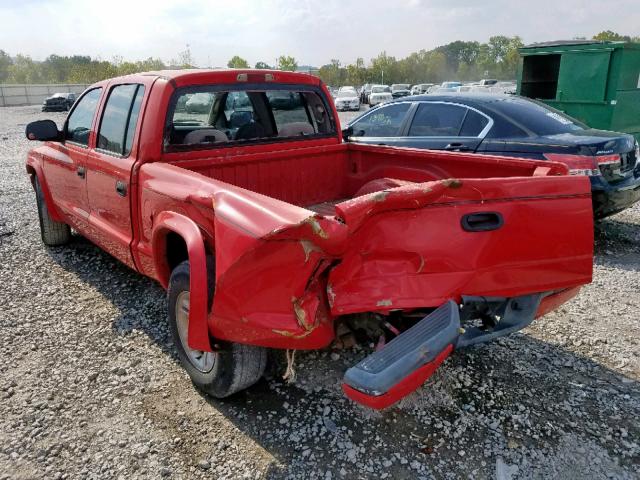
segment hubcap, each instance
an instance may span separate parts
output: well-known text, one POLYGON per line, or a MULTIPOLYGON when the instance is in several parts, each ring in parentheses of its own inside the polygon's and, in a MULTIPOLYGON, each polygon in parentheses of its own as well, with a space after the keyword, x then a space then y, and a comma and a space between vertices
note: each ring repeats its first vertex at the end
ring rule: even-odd
POLYGON ((199 371, 203 373, 207 373, 211 371, 215 362, 215 353, 191 349, 188 345, 189 301, 190 295, 188 291, 183 291, 178 296, 176 303, 176 319, 178 332, 182 347, 190 363, 199 371))

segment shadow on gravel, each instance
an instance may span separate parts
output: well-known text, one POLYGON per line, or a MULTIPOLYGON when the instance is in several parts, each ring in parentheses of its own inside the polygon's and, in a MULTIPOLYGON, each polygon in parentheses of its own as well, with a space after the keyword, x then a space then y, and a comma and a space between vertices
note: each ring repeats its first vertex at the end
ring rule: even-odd
POLYGON ((166 324, 166 316, 165 293, 161 286, 152 280, 132 270, 83 237, 74 235, 70 244, 60 248, 48 248, 49 256, 64 269, 77 275, 80 279, 93 287, 118 309, 120 314, 111 326, 117 334, 126 334, 135 328, 144 332, 167 353, 173 354, 173 349, 169 346, 169 333, 166 324))
MULTIPOLYGON (((267 478, 280 478, 293 472, 299 474, 314 470, 331 470, 335 479, 343 467, 349 478, 373 475, 362 471, 363 462, 379 460, 380 469, 399 479, 417 477, 410 462, 421 462, 439 478, 450 472, 466 477, 473 469, 482 477, 495 475, 497 452, 511 462, 521 461, 528 448, 546 449, 552 463, 562 441, 572 434, 581 442, 607 452, 626 467, 640 462, 637 450, 625 456, 624 440, 640 438, 640 424, 629 419, 640 418, 640 384, 565 348, 538 340, 525 334, 516 334, 487 345, 457 352, 422 389, 383 413, 373 412, 353 404, 343 397, 339 389, 339 379, 346 368, 365 355, 340 351, 340 360, 331 359, 328 352, 298 352, 298 384, 288 385, 279 377, 283 369, 282 355, 273 353, 275 367, 266 378, 248 390, 221 402, 203 395, 205 408, 187 407, 190 425, 205 425, 219 412, 244 435, 263 448, 273 460, 267 473, 267 478), (391 457, 391 464, 381 463, 391 457)), ((50 256, 63 267, 94 287, 119 310, 120 314, 111 325, 117 335, 126 335, 135 329, 143 332, 176 362, 176 355, 169 341, 164 292, 159 285, 129 269, 83 238, 74 236, 74 241, 63 249, 50 249, 50 256)), ((167 397, 152 399, 153 403, 170 405, 173 410, 185 404, 185 382, 171 386, 167 397)), ((624 237, 638 235, 638 226, 609 220, 605 237, 622 230, 624 237)), ((164 422, 176 422, 167 406, 164 422)), ((222 439, 216 448, 229 448, 222 439)), ((552 479, 558 472, 550 469, 552 479)))
MULTIPOLYGON (((274 378, 223 402, 207 399, 212 408, 222 413, 242 431, 278 458, 289 458, 288 466, 303 472, 305 461, 311 454, 328 462, 336 451, 341 459, 334 474, 343 466, 353 476, 360 470, 347 461, 350 445, 367 445, 366 454, 357 456, 360 461, 370 456, 384 458, 398 451, 410 461, 414 458, 430 467, 443 460, 453 467, 460 459, 460 451, 466 452, 469 468, 458 472, 462 477, 479 466, 483 458, 488 461, 488 476, 492 475, 497 455, 484 453, 488 442, 499 450, 506 451, 530 448, 554 450, 563 438, 574 435, 582 442, 593 443, 614 457, 620 458, 621 441, 640 438, 640 424, 628 420, 640 416, 640 382, 623 376, 591 360, 564 349, 521 334, 491 344, 457 352, 423 388, 397 405, 379 413, 357 406, 344 399, 333 385, 320 384, 315 388, 292 386, 274 378), (384 444, 376 445, 375 436, 384 439, 384 444)), ((314 359, 303 361, 301 376, 305 377, 304 369, 334 369, 329 358, 314 359)), ((395 464, 387 470, 393 478, 416 478, 408 466, 395 464)), ((637 451, 631 450, 634 456, 621 459, 621 465, 632 466, 640 461, 637 451)), ((567 478, 589 478, 568 473, 567 478)), ((283 472, 274 467, 274 478, 283 472)))

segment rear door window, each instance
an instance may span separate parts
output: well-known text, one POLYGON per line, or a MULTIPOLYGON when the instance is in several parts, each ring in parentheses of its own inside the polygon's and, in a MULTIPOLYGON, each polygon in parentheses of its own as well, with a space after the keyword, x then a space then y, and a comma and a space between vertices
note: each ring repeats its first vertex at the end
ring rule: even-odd
POLYGON ((479 136, 488 124, 490 120, 485 116, 473 110, 468 109, 466 116, 464 120, 460 131, 459 136, 464 137, 475 137, 479 136))
POLYGON ((381 107, 373 111, 352 124, 353 130, 353 136, 370 137, 393 137, 398 135, 411 104, 409 103, 394 103, 389 105, 381 107))
POLYGON ((142 98, 144 91, 144 86, 136 84, 114 86, 111 91, 104 110, 98 133, 97 149, 123 156, 127 156, 130 152, 142 98))
POLYGON ((89 135, 100 97, 102 92, 102 88, 97 88, 90 91, 81 98, 68 118, 65 133, 65 140, 84 146, 88 146, 89 135))
POLYGON ((418 107, 409 130, 409 136, 442 137, 446 137, 459 136, 462 126, 464 120, 468 110, 466 107, 451 104, 439 103, 421 103, 418 107))

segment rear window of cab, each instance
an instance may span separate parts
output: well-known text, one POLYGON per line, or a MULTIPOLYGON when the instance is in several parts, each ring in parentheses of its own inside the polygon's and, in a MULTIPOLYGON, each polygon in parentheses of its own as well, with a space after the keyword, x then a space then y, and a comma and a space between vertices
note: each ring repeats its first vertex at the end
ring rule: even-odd
POLYGON ((165 151, 179 151, 216 148, 232 145, 284 141, 312 137, 335 136, 337 132, 331 111, 320 91, 310 88, 254 87, 225 89, 218 85, 208 87, 180 88, 173 94, 166 121, 165 144, 165 151))

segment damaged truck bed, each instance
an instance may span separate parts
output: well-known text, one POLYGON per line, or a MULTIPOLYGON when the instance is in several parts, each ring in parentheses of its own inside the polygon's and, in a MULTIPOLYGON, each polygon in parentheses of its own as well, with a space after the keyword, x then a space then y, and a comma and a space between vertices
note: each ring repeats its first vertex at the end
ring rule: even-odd
POLYGON ((168 290, 170 326, 181 362, 197 386, 213 396, 224 397, 253 384, 263 374, 267 349, 322 349, 334 343, 338 329, 352 330, 377 342, 380 348, 345 373, 343 388, 349 398, 374 408, 385 408, 419 387, 454 350, 514 332, 574 296, 592 276, 593 236, 590 185, 586 177, 568 176, 567 166, 548 162, 342 143, 336 112, 324 85, 312 76, 282 72, 248 71, 183 71, 131 76, 102 82, 87 91, 100 90, 82 158, 68 129, 45 136, 42 122, 27 126, 29 138, 49 141, 31 152, 26 165, 35 185, 45 244, 57 244, 50 231, 70 226, 133 268, 159 281, 168 290), (139 109, 132 127, 128 116, 123 132, 132 129, 129 156, 104 151, 100 120, 117 88, 134 84, 130 110, 139 109), (59 185, 78 180, 76 168, 85 167, 87 203, 59 185), (188 98, 197 93, 209 93, 212 102, 203 113, 187 113, 188 98), (283 89, 293 101, 283 104, 283 89))

